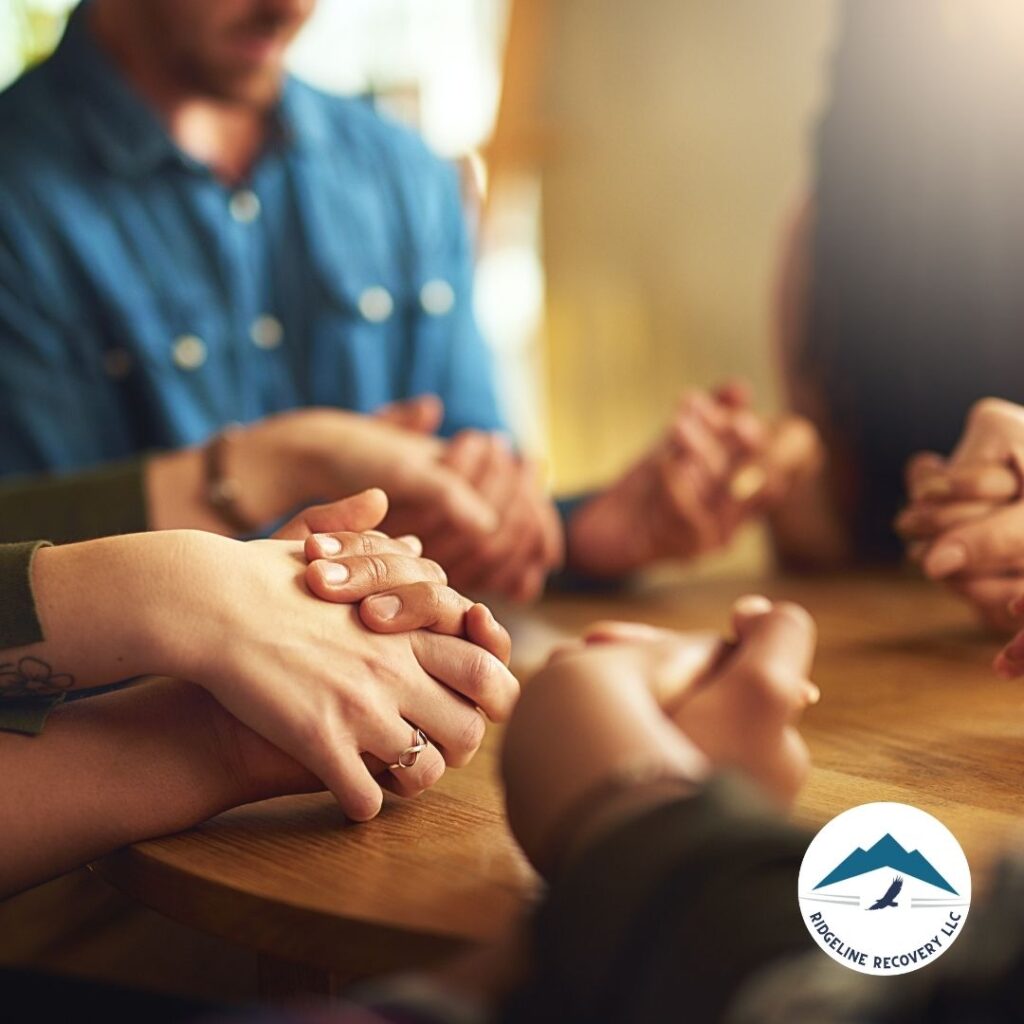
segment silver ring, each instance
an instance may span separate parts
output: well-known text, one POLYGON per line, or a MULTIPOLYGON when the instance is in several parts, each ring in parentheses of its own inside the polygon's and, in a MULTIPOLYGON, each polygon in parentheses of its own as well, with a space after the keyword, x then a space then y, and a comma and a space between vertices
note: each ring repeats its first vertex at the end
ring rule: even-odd
POLYGON ((415 728, 413 745, 406 748, 399 754, 396 762, 388 766, 389 769, 408 769, 414 766, 420 753, 427 749, 429 741, 421 729, 415 728))

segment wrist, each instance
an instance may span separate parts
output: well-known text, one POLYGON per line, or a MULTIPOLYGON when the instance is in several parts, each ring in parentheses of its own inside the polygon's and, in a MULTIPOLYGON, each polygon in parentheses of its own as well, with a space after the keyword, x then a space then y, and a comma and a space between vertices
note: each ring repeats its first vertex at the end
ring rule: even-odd
POLYGON ((619 578, 642 567, 643 561, 635 551, 630 539, 643 527, 643 520, 622 513, 623 496, 616 493, 618 485, 613 483, 609 488, 584 502, 575 509, 566 525, 566 563, 569 569, 586 576, 609 579, 619 578))
POLYGON ((161 652, 162 625, 174 615, 168 604, 167 571, 159 556, 172 534, 140 534, 116 536, 82 543, 39 549, 32 563, 33 591, 45 638, 47 658, 56 668, 74 673, 80 686, 93 686, 141 675, 168 671, 161 652))
POLYGON ((238 581, 235 559, 244 548, 244 542, 204 531, 175 530, 147 536, 154 538, 146 560, 146 573, 150 582, 146 584, 146 592, 137 595, 140 610, 136 624, 140 641, 150 653, 145 672, 189 679, 207 687, 211 658, 234 642, 237 632, 234 623, 240 603, 232 598, 233 587, 238 581))
POLYGON ((322 423, 326 417, 346 415, 331 410, 303 409, 274 416, 236 431, 225 459, 224 471, 237 488, 236 504, 247 519, 263 524, 272 522, 294 510, 329 496, 329 451, 319 442, 323 432, 322 423))

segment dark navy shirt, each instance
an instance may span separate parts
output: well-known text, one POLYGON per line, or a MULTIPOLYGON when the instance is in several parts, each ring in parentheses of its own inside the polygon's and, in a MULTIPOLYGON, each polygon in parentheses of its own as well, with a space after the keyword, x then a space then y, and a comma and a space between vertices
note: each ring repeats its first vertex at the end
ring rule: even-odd
POLYGON ((471 263, 456 175, 412 134, 381 117, 362 101, 329 96, 290 77, 286 80, 265 148, 244 185, 231 188, 174 144, 160 120, 93 42, 80 7, 55 54, 0 95, 0 474, 87 466, 149 450, 199 443, 231 420, 245 422, 297 406, 326 405, 366 411, 397 398, 433 391, 446 401, 445 434, 464 427, 500 428, 489 355, 473 318, 471 263))

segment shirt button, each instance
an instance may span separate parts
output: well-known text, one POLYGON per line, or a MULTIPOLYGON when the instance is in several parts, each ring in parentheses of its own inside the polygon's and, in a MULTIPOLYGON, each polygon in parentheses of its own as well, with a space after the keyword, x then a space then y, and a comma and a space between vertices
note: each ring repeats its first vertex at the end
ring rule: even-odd
POLYGON ((392 314, 394 307, 394 302, 389 292, 383 286, 371 286, 363 291, 358 300, 358 307, 361 314, 368 321, 378 323, 387 320, 392 314))
POLYGON ((102 361, 103 369, 107 376, 114 380, 124 380, 129 374, 133 365, 133 359, 131 354, 126 348, 110 348, 103 354, 102 361))
POLYGON ((432 279, 424 284, 419 293, 421 306, 426 313, 433 316, 440 316, 449 313, 455 304, 455 295, 454 290, 448 281, 441 279, 432 279))
POLYGON ((245 224, 253 222, 261 213, 261 203, 259 197, 250 189, 240 189, 232 194, 229 201, 229 211, 231 215, 237 222, 245 224))
POLYGON ((255 346, 264 350, 270 350, 278 348, 281 344, 283 339, 283 328, 281 322, 275 317, 267 313, 256 318, 250 326, 250 337, 255 346))
POLYGON ((199 368, 205 363, 207 356, 207 347, 203 340, 195 335, 182 335, 175 340, 172 347, 173 362, 181 369, 191 371, 199 368))

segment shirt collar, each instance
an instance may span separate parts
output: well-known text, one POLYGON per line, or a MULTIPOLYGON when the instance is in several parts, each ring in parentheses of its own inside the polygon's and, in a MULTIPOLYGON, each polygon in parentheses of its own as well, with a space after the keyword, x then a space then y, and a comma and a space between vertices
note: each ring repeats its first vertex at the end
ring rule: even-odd
POLYGON ((85 2, 73 11, 62 39, 52 59, 77 103, 82 129, 102 162, 113 171, 127 175, 142 175, 166 160, 185 157, 169 136, 158 115, 136 92, 97 45, 86 22, 91 3, 85 2))
MULTIPOLYGON (((87 24, 90 1, 86 0, 73 11, 62 39, 52 59, 79 105, 82 127, 99 158, 112 171, 128 176, 142 176, 166 161, 176 161, 194 168, 200 165, 180 149, 168 133, 158 114, 136 91, 96 43, 87 24)), ((323 105, 318 103, 315 91, 289 75, 285 80, 280 100, 273 112, 276 130, 267 147, 294 146, 303 150, 318 150, 330 137, 330 127, 323 105)))
POLYGON ((328 143, 333 135, 325 106, 314 89, 292 76, 288 76, 285 80, 280 100, 275 110, 275 115, 283 143, 307 152, 315 151, 328 143))

